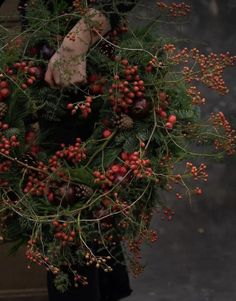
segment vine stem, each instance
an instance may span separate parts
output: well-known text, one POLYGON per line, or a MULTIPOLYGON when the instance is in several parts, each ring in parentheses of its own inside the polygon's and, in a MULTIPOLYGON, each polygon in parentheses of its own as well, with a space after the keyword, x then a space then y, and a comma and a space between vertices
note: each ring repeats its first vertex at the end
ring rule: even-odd
POLYGON ((47 172, 38 168, 32 167, 34 166, 29 166, 29 165, 22 162, 16 158, 14 158, 1 152, 0 151, 0 155, 4 157, 9 160, 14 162, 21 166, 25 167, 25 168, 33 170, 38 172, 43 173, 49 176, 50 174, 47 172))
POLYGON ((90 158, 86 165, 85 164, 85 168, 89 166, 96 156, 108 145, 110 141, 114 136, 116 134, 117 130, 115 130, 110 137, 109 136, 106 140, 96 152, 94 152, 94 153, 90 158))
MULTIPOLYGON (((93 219, 81 219, 80 222, 98 222, 107 218, 118 214, 123 213, 123 211, 126 209, 121 209, 121 210, 114 212, 110 214, 108 214, 99 218, 93 219)), ((133 203, 128 206, 129 207, 131 208, 132 207, 142 198, 148 189, 150 185, 150 183, 149 181, 147 185, 141 194, 133 203)))

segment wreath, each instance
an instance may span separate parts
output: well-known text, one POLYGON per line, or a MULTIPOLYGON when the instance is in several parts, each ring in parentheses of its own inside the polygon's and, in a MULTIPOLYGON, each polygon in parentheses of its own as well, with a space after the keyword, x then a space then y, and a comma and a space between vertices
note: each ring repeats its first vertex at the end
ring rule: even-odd
MULTIPOLYGON (((63 29, 79 16, 80 12, 63 12, 64 6, 49 14, 39 1, 29 5, 27 19, 29 24, 27 30, 18 36, 1 40, 0 117, 0 205, 1 235, 4 242, 15 241, 14 249, 26 245, 26 256, 30 262, 43 266, 54 273, 57 288, 63 292, 70 284, 87 283, 87 279, 74 267, 79 263, 83 265, 93 265, 108 272, 112 270, 109 260, 119 257, 116 246, 122 243, 130 270, 137 274, 142 270, 140 251, 143 241, 154 242, 159 238, 157 232, 149 227, 153 214, 159 211, 163 219, 172 220, 175 211, 161 198, 163 191, 175 193, 178 199, 202 194, 201 182, 207 182, 207 172, 205 163, 196 164, 196 158, 222 158, 224 154, 233 155, 235 147, 235 132, 222 112, 212 113, 208 119, 201 116, 201 107, 206 101, 197 87, 201 83, 223 95, 229 93, 222 76, 225 67, 233 66, 236 58, 228 53, 218 55, 213 53, 206 55, 195 49, 179 49, 167 39, 151 34, 155 22, 135 31, 130 31, 122 24, 91 48, 87 56, 88 68, 88 80, 86 85, 59 90, 47 87, 43 80, 44 70, 55 49, 63 29), (86 132, 86 137, 76 136, 73 143, 56 143, 55 139, 70 118, 74 121, 73 134, 86 132), (71 282, 68 273, 74 276, 71 282)), ((156 3, 165 18, 184 16, 189 10, 190 6, 156 3)))

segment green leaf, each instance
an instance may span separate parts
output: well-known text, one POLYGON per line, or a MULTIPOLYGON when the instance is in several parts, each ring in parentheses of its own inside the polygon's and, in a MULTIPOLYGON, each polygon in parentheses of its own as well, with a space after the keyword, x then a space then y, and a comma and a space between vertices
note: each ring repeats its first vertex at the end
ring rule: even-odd
POLYGON ((106 154, 104 156, 103 165, 105 168, 115 161, 118 156, 120 155, 121 149, 117 147, 118 148, 114 148, 106 150, 106 154))
POLYGON ((89 186, 92 186, 94 181, 94 178, 92 174, 87 168, 83 167, 78 167, 80 168, 68 168, 69 172, 72 177, 74 181, 77 181, 81 183, 85 184, 89 186))
POLYGON ((123 146, 124 151, 128 151, 126 152, 131 153, 137 150, 138 150, 139 146, 139 141, 136 137, 130 136, 126 141, 123 146))

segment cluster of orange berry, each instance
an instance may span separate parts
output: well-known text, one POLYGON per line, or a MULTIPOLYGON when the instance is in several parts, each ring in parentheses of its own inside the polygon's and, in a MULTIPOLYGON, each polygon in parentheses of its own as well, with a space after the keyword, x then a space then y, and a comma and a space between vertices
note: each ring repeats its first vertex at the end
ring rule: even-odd
MULTIPOLYGON (((178 64, 182 62, 186 64, 183 69, 183 75, 186 82, 190 82, 194 80, 201 82, 211 89, 215 90, 221 94, 225 94, 229 91, 224 81, 223 76, 223 72, 226 66, 233 66, 236 60, 236 56, 232 56, 229 52, 219 54, 211 53, 207 55, 201 54, 199 50, 195 48, 191 49, 184 48, 177 51, 173 44, 164 45, 163 49, 169 54, 168 59, 175 64, 178 64), (190 66, 193 62, 194 66, 190 66)), ((199 101, 199 99, 196 100, 199 101)))
POLYGON ((207 175, 206 168, 207 168, 206 164, 202 163, 198 167, 192 164, 194 163, 191 162, 187 162, 186 165, 187 172, 191 172, 189 173, 193 176, 194 180, 204 180, 202 181, 207 182, 208 178, 208 173, 207 175))
POLYGON ((215 90, 219 92, 220 94, 224 94, 228 93, 229 90, 226 85, 223 78, 223 72, 226 66, 232 66, 236 60, 236 56, 229 56, 229 54, 222 54, 218 55, 213 53, 208 54, 207 56, 202 54, 197 57, 196 61, 200 69, 200 81, 206 85, 210 88, 215 90), (230 60, 230 65, 229 63, 230 60))
POLYGON ((187 3, 181 2, 183 3, 174 3, 167 4, 162 1, 157 1, 157 6, 162 9, 167 9, 169 15, 173 17, 183 17, 189 14, 191 10, 191 6, 186 4, 187 3))
POLYGON ((192 101, 192 104, 195 105, 199 105, 204 104, 206 103, 206 99, 202 96, 200 91, 198 90, 196 86, 192 86, 187 89, 187 94, 191 97, 192 101))
POLYGON ((225 138, 219 138, 215 139, 214 143, 217 150, 221 149, 226 150, 227 154, 231 155, 235 153, 236 141, 236 133, 234 129, 233 130, 229 122, 225 117, 225 115, 221 112, 217 113, 211 113, 211 120, 215 129, 219 130, 223 129, 225 134, 225 138))
POLYGON ((83 118, 87 118, 88 116, 91 112, 91 103, 93 102, 93 98, 91 96, 87 96, 84 102, 70 103, 67 104, 67 109, 71 111, 71 115, 73 115, 77 113, 78 109, 81 111, 82 115, 83 118))
POLYGON ((196 186, 198 187, 195 187, 194 192, 193 190, 194 194, 198 195, 202 195, 203 191, 200 187, 196 186))

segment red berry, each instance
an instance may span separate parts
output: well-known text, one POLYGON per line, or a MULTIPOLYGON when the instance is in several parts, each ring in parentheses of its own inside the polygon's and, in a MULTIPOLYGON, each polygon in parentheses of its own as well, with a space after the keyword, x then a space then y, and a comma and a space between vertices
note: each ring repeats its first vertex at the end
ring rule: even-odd
POLYGON ((166 93, 164 92, 160 92, 159 94, 159 98, 161 102, 165 101, 167 97, 166 93))
POLYGON ((111 168, 111 170, 115 173, 119 172, 120 168, 121 167, 117 165, 113 165, 111 168))
POLYGON ((28 85, 25 83, 24 82, 21 86, 22 89, 24 90, 28 88, 28 85))
POLYGON ((160 115, 162 118, 166 118, 167 117, 167 113, 164 111, 160 111, 160 115))
POLYGON ((169 122, 166 123, 166 128, 168 129, 172 129, 173 128, 173 124, 169 122))
POLYGON ((151 65, 145 67, 145 72, 149 73, 152 72, 153 68, 151 65))
POLYGON ((34 81, 30 78, 28 80, 27 78, 27 83, 28 85, 32 85, 34 81))
POLYGON ((103 131, 102 136, 105 138, 107 138, 111 136, 112 134, 113 133, 109 130, 107 129, 103 131))
POLYGON ((102 86, 98 84, 93 84, 90 88, 91 93, 97 95, 98 94, 102 94, 103 93, 102 86))
POLYGON ((93 75, 89 75, 88 78, 88 83, 92 83, 96 82, 99 78, 99 76, 95 74, 91 74, 93 75))
POLYGON ((170 115, 168 119, 168 120, 170 123, 175 124, 177 119, 175 115, 170 115))
POLYGON ((1 81, 0 84, 0 88, 8 88, 9 85, 7 81, 1 81))
POLYGON ((1 98, 5 98, 9 96, 10 94, 10 90, 8 88, 4 88, 0 90, 0 95, 3 97, 1 98))
POLYGON ((67 105, 67 109, 72 110, 74 106, 72 103, 68 103, 67 105))
POLYGON ((28 70, 28 72, 32 75, 34 75, 36 72, 36 68, 34 67, 30 67, 28 70))
POLYGON ((125 160, 123 161, 128 160, 129 156, 130 155, 126 152, 122 152, 121 155, 122 160, 125 160))
POLYGON ((124 59, 120 62, 125 66, 129 65, 128 64, 128 60, 124 59))

